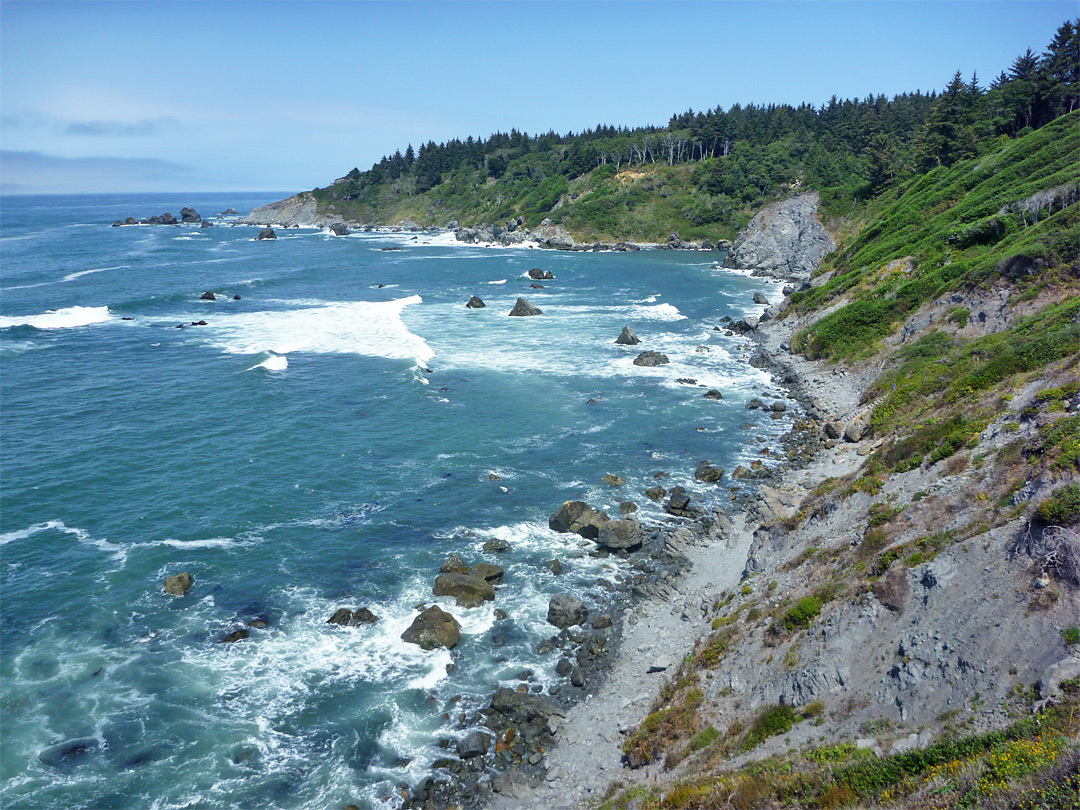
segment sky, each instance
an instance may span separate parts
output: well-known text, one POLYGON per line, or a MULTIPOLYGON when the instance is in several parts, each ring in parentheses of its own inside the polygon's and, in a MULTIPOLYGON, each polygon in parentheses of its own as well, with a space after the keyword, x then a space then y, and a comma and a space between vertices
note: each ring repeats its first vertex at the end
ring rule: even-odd
POLYGON ((957 69, 987 83, 1027 48, 1042 53, 1062 22, 1078 15, 1076 1, 962 2, 500 2, 27 2, 0 0, 0 194, 186 191, 298 191, 326 185, 355 166, 363 170, 398 148, 508 130, 575 132, 598 125, 664 125, 673 113, 750 103, 824 103, 834 94, 841 98, 942 89, 957 69))

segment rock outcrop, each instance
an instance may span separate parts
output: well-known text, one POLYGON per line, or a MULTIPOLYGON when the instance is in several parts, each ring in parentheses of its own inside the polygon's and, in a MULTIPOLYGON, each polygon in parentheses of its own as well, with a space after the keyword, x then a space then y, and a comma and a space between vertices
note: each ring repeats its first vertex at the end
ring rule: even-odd
POLYGON ((437 606, 433 605, 425 610, 415 618, 411 625, 401 636, 402 640, 419 645, 422 649, 429 650, 439 647, 451 649, 459 644, 461 637, 460 626, 454 617, 437 606))
POLYGON ((636 345, 640 343, 640 339, 636 335, 633 329, 628 325, 626 325, 614 343, 621 345, 636 345))
POLYGON ((668 357, 660 352, 652 351, 645 351, 640 354, 634 359, 633 364, 637 366, 648 367, 653 367, 666 364, 670 362, 668 357))
POLYGON ((519 297, 513 309, 509 314, 511 316, 520 317, 541 315, 542 311, 528 300, 524 298, 519 297))
POLYGON ((180 210, 181 221, 185 223, 201 223, 202 218, 194 209, 185 206, 180 210))
POLYGON ((819 196, 815 191, 772 204, 758 213, 736 240, 724 261, 725 267, 759 269, 784 278, 807 279, 820 263, 823 257, 834 249, 835 241, 816 218, 819 196))
POLYGON ((318 206, 315 197, 307 191, 281 201, 257 208, 247 215, 236 220, 240 224, 268 226, 275 225, 283 227, 315 227, 320 225, 322 219, 318 214, 318 206))
POLYGON ((166 592, 172 595, 179 596, 184 596, 193 584, 193 578, 189 572, 184 571, 177 575, 166 577, 164 581, 164 587, 166 592))

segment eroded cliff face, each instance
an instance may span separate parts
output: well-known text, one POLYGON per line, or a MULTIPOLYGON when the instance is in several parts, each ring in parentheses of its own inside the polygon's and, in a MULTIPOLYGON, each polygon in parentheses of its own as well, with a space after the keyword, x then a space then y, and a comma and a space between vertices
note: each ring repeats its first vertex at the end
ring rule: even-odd
POLYGON ((820 263, 823 257, 835 248, 835 241, 816 217, 820 197, 817 192, 810 192, 772 204, 758 213, 736 240, 725 261, 725 266, 733 268, 759 269, 781 277, 802 281, 807 280, 820 263))
MULTIPOLYGON (((310 227, 321 226, 324 217, 318 213, 317 201, 313 195, 308 192, 304 192, 280 201, 260 207, 238 220, 240 224, 287 227, 305 226, 310 227)), ((341 217, 330 217, 337 222, 341 217)))

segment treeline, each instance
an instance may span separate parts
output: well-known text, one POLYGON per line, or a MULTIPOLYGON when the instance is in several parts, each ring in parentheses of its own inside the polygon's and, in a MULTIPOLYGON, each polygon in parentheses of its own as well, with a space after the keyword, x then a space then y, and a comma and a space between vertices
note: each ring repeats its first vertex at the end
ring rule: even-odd
POLYGON ((486 137, 425 144, 382 158, 366 173, 355 169, 336 183, 331 195, 338 200, 373 200, 376 192, 390 187, 395 195, 412 196, 445 184, 448 196, 488 178, 515 190, 505 200, 521 198, 526 187, 544 188, 530 195, 529 214, 543 213, 541 206, 555 207, 570 180, 600 167, 694 166, 689 178, 695 197, 686 207, 685 217, 694 225, 727 221, 733 208, 752 205, 800 184, 826 192, 826 201, 853 200, 876 192, 896 178, 945 166, 978 153, 982 145, 1038 128, 1080 105, 1080 20, 1062 23, 1046 51, 1038 56, 1029 49, 986 86, 975 74, 966 79, 958 70, 942 91, 906 93, 889 99, 882 95, 856 99, 831 99, 826 105, 742 105, 673 115, 666 127, 625 128, 601 124, 579 133, 529 135, 516 129, 486 137))

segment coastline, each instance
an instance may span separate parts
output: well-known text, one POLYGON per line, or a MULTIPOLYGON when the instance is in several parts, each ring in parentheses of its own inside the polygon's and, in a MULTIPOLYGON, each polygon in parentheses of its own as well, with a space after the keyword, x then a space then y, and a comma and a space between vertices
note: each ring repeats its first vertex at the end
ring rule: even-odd
MULTIPOLYGON (((629 608, 610 663, 599 686, 571 708, 544 763, 548 771, 541 783, 503 782, 485 805, 490 810, 510 810, 527 807, 549 810, 569 810, 603 798, 611 782, 644 783, 662 771, 660 763, 633 771, 624 762, 622 746, 628 735, 645 719, 672 673, 710 631, 711 610, 723 592, 732 590, 742 580, 755 544, 755 531, 762 521, 760 498, 731 512, 723 529, 697 527, 691 540, 682 550, 686 563, 682 574, 666 588, 629 608)), ((865 382, 857 376, 839 376, 822 364, 801 359, 780 347, 789 344, 796 325, 787 321, 772 321, 753 333, 775 377, 808 409, 848 415, 857 410, 865 382)), ((822 445, 809 457, 769 477, 766 487, 786 492, 788 501, 798 502, 825 478, 850 473, 863 463, 858 443, 842 443, 831 449, 822 445)))

